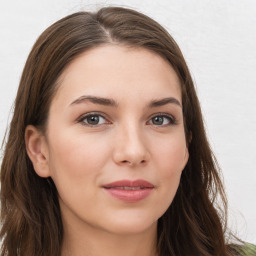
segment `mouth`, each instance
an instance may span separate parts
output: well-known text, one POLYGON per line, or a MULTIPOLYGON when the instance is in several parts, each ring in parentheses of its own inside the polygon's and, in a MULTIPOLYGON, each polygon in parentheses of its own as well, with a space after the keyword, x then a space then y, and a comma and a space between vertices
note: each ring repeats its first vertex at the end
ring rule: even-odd
POLYGON ((127 180, 121 180, 115 182, 104 185, 102 187, 108 194, 117 199, 121 200, 125 202, 137 202, 142 200, 149 196, 154 188, 154 185, 147 181, 143 180, 137 180, 133 181, 127 180))
POLYGON ((115 187, 111 188, 105 188, 108 189, 112 189, 115 188, 113 189, 126 190, 136 190, 145 189, 145 187, 115 187))

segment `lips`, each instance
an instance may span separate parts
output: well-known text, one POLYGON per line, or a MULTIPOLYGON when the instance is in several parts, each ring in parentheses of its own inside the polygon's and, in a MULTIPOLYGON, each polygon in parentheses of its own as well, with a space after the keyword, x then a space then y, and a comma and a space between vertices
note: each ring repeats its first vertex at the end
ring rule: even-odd
POLYGON ((154 189, 154 185, 147 181, 143 180, 137 180, 133 181, 129 180, 122 180, 111 183, 102 186, 105 191, 110 195, 113 197, 126 202, 137 202, 144 199, 149 196, 153 189, 154 189))

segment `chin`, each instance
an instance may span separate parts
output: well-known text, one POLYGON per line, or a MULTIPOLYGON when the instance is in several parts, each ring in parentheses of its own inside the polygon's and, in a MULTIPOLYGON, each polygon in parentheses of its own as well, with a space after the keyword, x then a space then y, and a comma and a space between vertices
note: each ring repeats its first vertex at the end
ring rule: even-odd
POLYGON ((109 231, 117 234, 124 235, 129 235, 133 234, 133 235, 142 233, 147 231, 151 229, 157 229, 157 219, 154 219, 145 217, 137 218, 131 215, 130 217, 126 218, 115 218, 114 222, 109 222, 109 231))

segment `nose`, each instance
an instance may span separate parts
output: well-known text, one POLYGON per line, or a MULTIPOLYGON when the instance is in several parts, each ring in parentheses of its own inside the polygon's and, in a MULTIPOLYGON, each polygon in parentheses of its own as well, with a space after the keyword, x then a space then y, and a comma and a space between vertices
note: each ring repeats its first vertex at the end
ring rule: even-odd
POLYGON ((145 136, 140 128, 134 125, 130 124, 124 128, 120 128, 116 134, 116 138, 114 147, 113 158, 114 162, 119 165, 134 167, 139 165, 146 164, 150 158, 150 154, 147 145, 145 136))

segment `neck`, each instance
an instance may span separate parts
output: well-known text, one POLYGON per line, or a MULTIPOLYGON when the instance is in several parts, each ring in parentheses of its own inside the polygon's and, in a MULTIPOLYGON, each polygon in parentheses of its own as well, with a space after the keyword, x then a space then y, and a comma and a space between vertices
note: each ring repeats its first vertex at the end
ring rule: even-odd
POLYGON ((70 226, 66 223, 62 223, 64 224, 64 236, 61 256, 103 256, 138 256, 136 255, 144 256, 156 256, 157 254, 156 250, 157 232, 157 224, 155 223, 147 230, 140 233, 132 234, 114 234, 107 231, 101 230, 98 229, 89 225, 82 225, 76 226, 73 222, 70 226))

